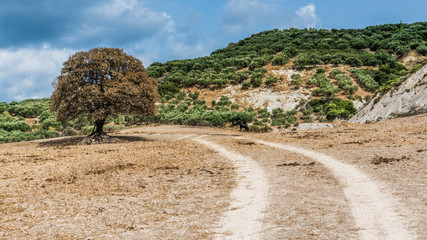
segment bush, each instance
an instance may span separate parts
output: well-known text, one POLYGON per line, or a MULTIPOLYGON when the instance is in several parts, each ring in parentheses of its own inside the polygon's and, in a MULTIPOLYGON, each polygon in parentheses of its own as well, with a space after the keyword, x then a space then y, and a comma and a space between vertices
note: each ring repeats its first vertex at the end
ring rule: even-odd
POLYGON ((181 88, 180 87, 177 83, 168 81, 162 81, 164 82, 160 82, 157 87, 158 91, 162 96, 168 93, 174 94, 179 93, 181 88))
POLYGON ((298 74, 292 74, 291 79, 291 84, 296 86, 298 87, 302 85, 302 80, 300 75, 298 74))
POLYGON ((289 56, 286 54, 282 53, 278 55, 272 60, 272 65, 284 65, 289 62, 289 56))
POLYGON ((11 118, 10 117, 9 121, 0 121, 0 129, 2 129, 5 131, 10 132, 15 131, 26 132, 31 131, 31 127, 24 121, 16 121, 15 119, 11 118))
POLYGON ((77 133, 73 128, 69 127, 68 127, 63 130, 63 134, 61 135, 66 136, 73 136, 77 135, 77 133))
POLYGON ((427 55, 427 46, 425 45, 419 45, 416 49, 419 54, 423 55, 427 55))
POLYGON ((56 117, 52 116, 43 121, 39 127, 42 130, 56 131, 61 129, 62 125, 61 123, 56 120, 56 117))
POLYGON ((343 100, 336 98, 323 98, 319 99, 314 99, 310 101, 306 104, 306 109, 313 109, 311 110, 319 115, 326 116, 327 121, 332 121, 337 118, 348 119, 355 114, 357 110, 354 107, 353 102, 347 100, 343 100))
POLYGON ((258 87, 262 85, 262 74, 258 74, 254 73, 251 78, 251 83, 252 87, 258 87))
POLYGON ((198 99, 200 93, 196 91, 197 92, 191 93, 191 92, 187 95, 194 100, 198 99))
POLYGON ((339 74, 340 74, 344 73, 338 69, 333 69, 329 74, 329 76, 334 77, 339 74))
POLYGON ((249 88, 251 85, 251 83, 247 81, 244 81, 242 84, 241 90, 245 90, 249 89, 249 88))
POLYGON ((272 130, 272 128, 268 126, 259 126, 253 125, 249 126, 249 132, 262 133, 271 132, 272 130))
POLYGON ((277 77, 273 76, 268 76, 265 82, 267 86, 268 85, 269 86, 278 82, 278 81, 277 77))
POLYGON ((217 105, 222 106, 228 106, 232 104, 232 103, 227 96, 223 95, 222 97, 221 95, 219 102, 218 100, 217 105))
POLYGON ((358 90, 358 86, 353 84, 353 82, 350 77, 344 74, 339 74, 335 76, 335 78, 337 81, 338 86, 343 90, 348 93, 353 94, 358 90))
POLYGON ((8 108, 8 112, 13 115, 20 116, 26 118, 33 118, 40 115, 43 112, 48 110, 48 99, 44 98, 46 99, 30 99, 24 100, 20 102, 13 102, 9 104, 8 108))
POLYGON ((373 91, 378 89, 379 87, 379 85, 369 73, 367 70, 361 69, 352 69, 351 71, 362 84, 369 90, 373 91))

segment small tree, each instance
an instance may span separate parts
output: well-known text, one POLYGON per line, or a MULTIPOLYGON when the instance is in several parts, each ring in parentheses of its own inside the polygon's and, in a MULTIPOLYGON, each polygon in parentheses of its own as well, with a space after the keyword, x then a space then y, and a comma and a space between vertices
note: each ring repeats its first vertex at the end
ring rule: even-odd
POLYGON ((105 134, 103 131, 103 127, 108 116, 119 114, 130 114, 155 115, 155 103, 158 98, 158 93, 156 89, 157 83, 155 79, 149 78, 145 70, 141 61, 134 57, 128 55, 119 49, 113 48, 96 48, 86 52, 78 52, 73 55, 65 62, 60 74, 53 83, 54 91, 52 95, 50 104, 51 110, 58 112, 57 118, 61 122, 78 118, 85 117, 94 122, 95 126, 90 137, 98 137, 105 134))

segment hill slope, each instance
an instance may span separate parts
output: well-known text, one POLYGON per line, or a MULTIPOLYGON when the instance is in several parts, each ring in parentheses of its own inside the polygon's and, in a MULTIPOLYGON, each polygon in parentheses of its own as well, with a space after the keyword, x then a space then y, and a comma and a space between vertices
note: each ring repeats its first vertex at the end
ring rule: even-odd
POLYGON ((355 115, 350 121, 354 123, 362 123, 371 122, 387 118, 418 114, 427 112, 427 63, 417 72, 402 83, 392 89, 384 95, 378 95, 364 108, 355 115))
POLYGON ((264 31, 215 51, 209 56, 195 59, 177 60, 164 63, 154 63, 146 69, 149 75, 159 80, 158 89, 162 96, 162 105, 160 109, 158 119, 164 123, 217 126, 240 121, 248 121, 260 125, 287 126, 301 122, 345 120, 349 119, 377 92, 386 92, 401 81, 402 77, 408 77, 413 67, 426 58, 427 22, 408 24, 390 24, 368 27, 364 29, 319 30, 313 29, 293 29, 264 31), (249 113, 252 117, 233 117, 231 111, 249 113), (290 119, 286 117, 287 111, 292 111, 287 115, 293 115, 290 119), (198 95, 193 100, 189 93, 198 95))

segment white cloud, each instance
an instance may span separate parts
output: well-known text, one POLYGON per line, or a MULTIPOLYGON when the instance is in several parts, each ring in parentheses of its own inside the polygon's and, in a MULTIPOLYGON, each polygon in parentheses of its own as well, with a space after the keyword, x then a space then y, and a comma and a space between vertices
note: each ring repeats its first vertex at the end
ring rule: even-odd
POLYGON ((258 0, 231 0, 224 6, 224 13, 222 21, 223 25, 222 27, 224 32, 231 33, 238 33, 251 28, 259 21, 266 17, 271 13, 274 8, 274 6, 262 2, 258 0))
POLYGON ((51 86, 52 81, 59 75, 63 62, 67 60, 69 56, 76 51, 69 49, 52 49, 45 46, 44 48, 40 49, 29 48, 13 50, 0 50, 0 94, 4 100, 5 99, 22 100, 26 98, 32 98, 49 97, 53 90, 51 86))
POLYGON ((310 4, 302 7, 295 12, 295 14, 299 17, 294 20, 294 24, 298 27, 302 27, 313 28, 319 23, 319 20, 316 14, 316 8, 314 4, 310 4))
POLYGON ((175 23, 170 15, 164 12, 157 12, 145 6, 144 2, 133 0, 111 0, 98 5, 94 6, 85 10, 82 17, 83 19, 77 31, 72 33, 63 39, 71 43, 85 41, 105 45, 130 44, 153 36, 162 32, 172 34, 175 32, 175 23))

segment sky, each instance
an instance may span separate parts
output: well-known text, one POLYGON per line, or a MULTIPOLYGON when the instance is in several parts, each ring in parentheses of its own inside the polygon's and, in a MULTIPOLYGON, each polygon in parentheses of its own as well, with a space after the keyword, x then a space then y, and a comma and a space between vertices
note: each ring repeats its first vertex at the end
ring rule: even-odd
POLYGON ((231 42, 235 42, 259 32, 272 29, 303 28, 329 29, 354 28, 364 28, 368 26, 402 22, 409 23, 427 21, 427 0, 408 0, 403 2, 395 0, 275 0, 59 0, 0 0, 0 102, 20 101, 24 99, 50 97, 53 91, 51 83, 60 73, 63 62, 76 52, 89 50, 98 47, 106 47, 121 48, 128 54, 140 59, 147 68, 152 62, 164 62, 169 60, 195 58, 209 55, 214 50, 225 47, 231 42))

